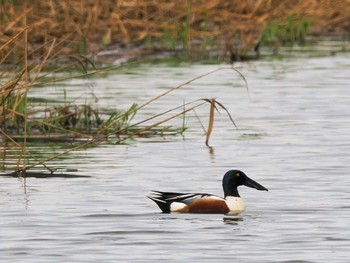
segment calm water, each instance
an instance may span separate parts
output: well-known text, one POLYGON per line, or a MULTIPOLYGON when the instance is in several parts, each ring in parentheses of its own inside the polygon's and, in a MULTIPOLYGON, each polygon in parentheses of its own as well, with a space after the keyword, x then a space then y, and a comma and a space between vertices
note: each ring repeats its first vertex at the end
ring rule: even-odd
MULTIPOLYGON (((0 262, 118 262, 259 262, 348 262, 350 255, 350 88, 350 55, 342 55, 323 58, 305 58, 255 62, 236 65, 248 80, 250 95, 246 91, 242 80, 234 71, 224 70, 196 82, 144 108, 136 118, 141 119, 195 99, 215 97, 230 110, 241 132, 236 131, 225 114, 217 115, 211 142, 212 149, 205 147, 202 127, 193 113, 186 114, 187 132, 182 136, 171 136, 137 139, 126 145, 103 145, 83 151, 72 152, 68 157, 48 163, 53 167, 78 170, 77 174, 91 175, 87 178, 23 179, 0 177, 0 262), (207 214, 161 214, 155 204, 145 197, 153 189, 171 191, 199 191, 222 195, 221 180, 224 173, 231 168, 242 169, 252 178, 268 188, 270 192, 262 192, 241 186, 240 192, 247 205, 246 213, 235 217, 207 214)), ((102 107, 127 109, 134 102, 142 103, 174 86, 218 67, 214 65, 184 65, 180 67, 161 65, 144 65, 90 80, 75 80, 49 90, 49 97, 63 100, 63 89, 77 102, 92 102, 92 92, 100 99, 96 104, 102 107)), ((196 110, 203 123, 207 123, 208 105, 196 110)), ((43 153, 47 157, 60 147, 32 149, 43 153)), ((31 90, 33 97, 43 96, 43 89, 31 90)), ((183 120, 179 118, 168 124, 181 126, 183 120)))

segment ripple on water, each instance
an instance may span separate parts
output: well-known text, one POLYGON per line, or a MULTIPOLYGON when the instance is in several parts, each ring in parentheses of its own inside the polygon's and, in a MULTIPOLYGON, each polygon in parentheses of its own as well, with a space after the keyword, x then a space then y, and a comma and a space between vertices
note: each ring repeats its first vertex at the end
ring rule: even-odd
MULTIPOLYGON (((90 262, 98 260, 105 262, 164 262, 206 262, 309 263, 348 262, 350 243, 348 221, 350 214, 349 198, 350 146, 348 142, 350 126, 349 103, 349 54, 332 57, 251 62, 251 64, 236 64, 249 83, 250 96, 241 86, 242 79, 232 72, 221 72, 177 91, 149 105, 138 113, 136 118, 142 119, 192 100, 215 97, 229 109, 241 132, 236 130, 225 114, 216 114, 209 150, 204 143, 203 132, 196 116, 190 112, 186 115, 188 128, 183 137, 166 136, 154 139, 141 138, 124 145, 105 145, 71 153, 66 157, 47 165, 78 169, 77 173, 92 176, 88 178, 24 178, 0 177, 0 229, 0 262, 90 262), (230 168, 239 168, 268 188, 269 192, 262 193, 253 189, 240 187, 240 193, 246 203, 246 213, 235 217, 207 214, 162 214, 154 203, 145 197, 152 189, 189 192, 198 191, 222 195, 221 185, 222 175, 230 168)), ((215 69, 216 65, 193 65, 174 68, 161 65, 145 65, 129 69, 134 74, 110 73, 102 78, 93 78, 95 95, 100 98, 99 105, 126 109, 135 102, 142 103, 164 91, 164 87, 174 87, 189 79, 215 69)), ((76 80, 49 90, 43 87, 31 90, 29 96, 39 97, 45 93, 47 97, 64 96, 63 88, 78 102, 86 103, 88 99, 85 80, 76 80)), ((207 123, 208 107, 204 107, 197 110, 203 124, 207 123)), ((35 153, 50 156, 50 150, 36 148, 35 153)), ((176 127, 182 124, 183 119, 168 123, 176 127)), ((62 148, 49 148, 55 152, 66 149, 62 148)), ((4 148, 3 159, 7 156, 4 148)))

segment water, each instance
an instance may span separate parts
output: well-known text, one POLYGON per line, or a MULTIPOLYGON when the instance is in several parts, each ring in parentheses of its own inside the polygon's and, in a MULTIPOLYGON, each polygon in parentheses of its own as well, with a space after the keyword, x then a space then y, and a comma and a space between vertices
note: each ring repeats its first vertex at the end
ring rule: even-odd
MULTIPOLYGON (((0 262, 9 262, 145 262, 262 262, 349 262, 350 231, 348 225, 350 218, 350 155, 349 139, 350 123, 349 107, 350 95, 349 82, 350 56, 342 54, 333 57, 313 58, 293 58, 280 61, 260 61, 236 65, 249 82, 249 96, 239 75, 229 70, 224 70, 198 81, 163 98, 143 109, 136 117, 140 119, 196 99, 215 97, 229 109, 241 132, 237 132, 225 114, 217 115, 209 149, 204 143, 203 131, 194 114, 186 114, 187 131, 184 136, 170 136, 136 139, 125 145, 103 145, 83 151, 74 151, 64 158, 49 162, 50 166, 78 170, 77 174, 91 175, 89 178, 52 178, 48 179, 0 177, 1 212, 0 217, 0 262), (206 192, 222 195, 221 180, 224 173, 231 168, 238 168, 269 189, 268 193, 241 186, 240 193, 247 205, 246 212, 236 217, 208 214, 160 214, 157 206, 145 196, 153 189, 171 191, 206 192)), ((121 73, 112 73, 90 81, 76 80, 50 90, 48 97, 63 98, 63 87, 76 102, 91 100, 91 91, 99 98, 98 105, 113 108, 127 108, 134 102, 141 103, 191 78, 215 69, 215 65, 184 65, 180 67, 161 65, 144 65, 121 73)), ((195 110, 206 126, 208 110, 206 106, 195 110)), ((43 151, 45 156, 61 149, 57 146, 43 151)), ((43 89, 32 90, 31 96, 41 96, 43 89)), ((182 125, 182 118, 171 121, 172 125, 182 125)))

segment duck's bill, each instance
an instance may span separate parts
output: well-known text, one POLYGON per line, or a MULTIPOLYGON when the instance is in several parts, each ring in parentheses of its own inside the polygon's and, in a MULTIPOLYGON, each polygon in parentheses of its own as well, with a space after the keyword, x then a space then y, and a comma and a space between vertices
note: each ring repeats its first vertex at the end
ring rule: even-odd
POLYGON ((263 186, 255 181, 251 179, 248 176, 246 179, 246 183, 245 181, 244 185, 251 188, 254 188, 258 190, 263 190, 268 191, 268 189, 263 186))

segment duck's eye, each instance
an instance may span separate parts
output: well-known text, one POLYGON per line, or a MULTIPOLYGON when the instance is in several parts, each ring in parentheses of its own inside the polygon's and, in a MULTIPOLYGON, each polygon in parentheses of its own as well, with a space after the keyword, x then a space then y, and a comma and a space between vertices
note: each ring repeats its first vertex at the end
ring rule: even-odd
POLYGON ((239 175, 240 177, 240 173, 236 173, 237 178, 239 175))

